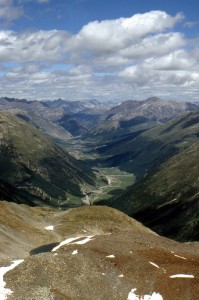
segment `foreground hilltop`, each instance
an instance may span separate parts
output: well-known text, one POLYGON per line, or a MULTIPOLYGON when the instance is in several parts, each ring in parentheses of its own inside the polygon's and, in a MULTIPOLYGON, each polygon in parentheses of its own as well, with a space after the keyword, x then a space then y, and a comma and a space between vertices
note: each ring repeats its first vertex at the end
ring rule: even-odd
POLYGON ((1 245, 3 256, 0 261, 2 267, 11 265, 10 259, 23 259, 15 263, 21 263, 10 271, 4 274, 3 279, 7 285, 0 292, 8 295, 7 300, 24 300, 37 299, 41 300, 60 299, 90 299, 94 300, 105 299, 130 300, 134 299, 169 300, 189 300, 196 299, 198 294, 198 261, 199 249, 197 243, 181 244, 159 236, 136 221, 113 209, 105 207, 84 207, 72 209, 67 212, 60 212, 42 208, 33 208, 23 205, 19 205, 2 202, 0 218, 4 228, 0 235, 1 240, 6 246, 1 245), (13 215, 12 220, 4 218, 8 211, 13 215), (24 226, 24 230, 16 230, 21 228, 24 226), (10 258, 6 257, 7 252, 10 258))

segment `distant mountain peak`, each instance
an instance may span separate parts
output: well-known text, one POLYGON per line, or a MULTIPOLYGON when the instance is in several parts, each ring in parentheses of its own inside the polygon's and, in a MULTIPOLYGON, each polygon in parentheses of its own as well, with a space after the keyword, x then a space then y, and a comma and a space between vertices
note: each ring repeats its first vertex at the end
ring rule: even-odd
POLYGON ((18 103, 16 102, 21 103, 31 103, 34 101, 29 101, 26 99, 11 98, 9 97, 1 97, 0 100, 6 100, 8 102, 14 102, 18 103))
POLYGON ((152 96, 154 97, 150 97, 145 100, 147 102, 156 102, 163 101, 158 97, 152 96))

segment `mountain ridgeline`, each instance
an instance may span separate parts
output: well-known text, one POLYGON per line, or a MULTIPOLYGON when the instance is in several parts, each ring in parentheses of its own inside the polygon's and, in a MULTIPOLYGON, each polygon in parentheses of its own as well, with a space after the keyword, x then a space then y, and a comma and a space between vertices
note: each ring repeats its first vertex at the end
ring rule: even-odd
POLYGON ((136 125, 140 126, 141 125, 147 127, 148 129, 149 125, 153 126, 159 123, 164 123, 184 113, 198 110, 198 107, 194 104, 188 102, 168 101, 164 101, 156 97, 152 97, 148 99, 143 101, 130 100, 123 102, 107 111, 103 114, 101 116, 97 123, 88 133, 89 136, 106 136, 110 137, 114 134, 117 137, 125 134, 132 131, 136 125))
POLYGON ((159 122, 165 122, 178 116, 184 113, 193 111, 198 109, 198 106, 189 102, 171 101, 164 101, 156 97, 152 97, 142 101, 131 100, 125 101, 118 105, 111 103, 104 104, 96 100, 84 101, 65 101, 61 99, 53 101, 28 101, 25 99, 19 99, 4 97, 0 98, 0 110, 8 111, 24 119, 43 132, 46 133, 54 138, 67 139, 72 136, 81 136, 93 138, 103 138, 107 137, 110 139, 131 132, 136 125, 142 126, 147 129, 155 125, 159 122))

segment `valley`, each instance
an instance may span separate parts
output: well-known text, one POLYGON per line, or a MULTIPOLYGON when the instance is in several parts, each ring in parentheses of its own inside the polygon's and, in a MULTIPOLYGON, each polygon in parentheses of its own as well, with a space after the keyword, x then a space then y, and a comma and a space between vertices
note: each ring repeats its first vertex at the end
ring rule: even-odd
POLYGON ((101 185, 97 185, 95 189, 90 189, 82 200, 85 204, 89 205, 93 205, 97 201, 101 200, 105 198, 107 199, 112 197, 114 195, 118 195, 129 186, 135 182, 135 178, 134 174, 124 171, 117 167, 106 167, 106 164, 99 160, 104 160, 104 157, 97 152, 97 149, 102 147, 100 145, 104 146, 104 141, 101 142, 99 141, 82 140, 81 137, 75 137, 74 139, 70 139, 66 141, 62 141, 56 140, 56 143, 66 150, 77 159, 84 161, 87 166, 92 168, 96 174, 97 178, 101 178, 101 185))
POLYGON ((0 179, 1 186, 0 199, 33 205, 42 205, 64 209, 86 205, 107 205, 116 208, 137 219, 157 232, 166 236, 182 241, 198 240, 198 200, 199 186, 198 179, 199 111, 197 105, 187 102, 182 102, 170 100, 164 101, 156 97, 152 97, 143 101, 127 100, 115 106, 111 104, 106 106, 95 100, 89 102, 56 100, 44 102, 5 98, 0 98, 1 138, 0 152, 1 172, 0 179), (60 134, 54 136, 54 131, 48 131, 48 124, 45 128, 40 126, 40 119, 60 129, 60 134), (168 227, 166 220, 168 216, 172 216, 168 227), (176 225, 175 214, 180 214, 176 225), (69 135, 63 137, 62 129, 69 135), (77 127, 85 129, 78 132, 77 127))
POLYGON ((101 176, 106 178, 107 182, 107 184, 103 186, 102 186, 97 190, 90 191, 83 200, 83 202, 89 205, 94 205, 96 201, 97 202, 104 199, 108 199, 112 197, 114 195, 118 195, 126 189, 126 188, 134 183, 135 179, 134 175, 126 172, 114 167, 110 168, 98 168, 97 170, 101 175, 101 176))
POLYGON ((106 1, 92 0, 0 0, 0 300, 199 300, 199 23, 198 19, 199 1, 150 1, 110 0, 106 1))
POLYGON ((199 110, 196 105, 189 103, 180 104, 173 101, 164 101, 154 97, 143 101, 127 101, 114 107, 106 108, 96 101, 85 103, 75 103, 59 100, 45 103, 41 102, 5 98, 0 100, 0 240, 0 299, 5 300, 25 300, 108 299, 191 300, 197 298, 199 282, 198 264, 199 252, 199 164, 199 110))

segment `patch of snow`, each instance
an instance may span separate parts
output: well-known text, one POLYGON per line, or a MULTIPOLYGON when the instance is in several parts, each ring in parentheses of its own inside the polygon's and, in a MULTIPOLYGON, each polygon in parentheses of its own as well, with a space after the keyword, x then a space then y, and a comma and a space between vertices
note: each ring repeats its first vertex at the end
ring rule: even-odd
POLYGON ((180 256, 175 254, 174 256, 182 259, 187 260, 187 258, 180 256))
POLYGON ((3 300, 7 299, 7 296, 13 293, 12 292, 10 289, 6 288, 5 287, 6 283, 3 279, 4 275, 9 271, 13 269, 18 265, 24 261, 25 260, 14 260, 10 266, 4 267, 0 267, 0 299, 3 300))
POLYGON ((174 275, 171 275, 170 278, 194 278, 194 275, 184 274, 178 274, 174 275))
POLYGON ((103 273, 101 274, 104 276, 107 274, 103 273))
POLYGON ((80 241, 72 243, 73 244, 85 244, 91 240, 92 240, 93 236, 87 236, 86 238, 80 241))
POLYGON ((122 278, 125 276, 122 274, 121 274, 117 277, 122 278))
POLYGON ((105 256, 108 258, 115 258, 115 255, 108 255, 110 256, 105 256))
POLYGON ((54 226, 52 225, 48 225, 50 226, 46 226, 45 229, 49 231, 53 231, 54 230, 54 226))
POLYGON ((86 233, 88 231, 85 230, 81 230, 86 233))
POLYGON ((57 256, 59 254, 55 253, 54 256, 57 256))
POLYGON ((130 293, 129 292, 127 300, 163 300, 163 298, 159 293, 155 293, 155 291, 151 296, 149 295, 144 295, 143 297, 135 294, 135 291, 138 289, 132 289, 130 293))
POLYGON ((74 255, 78 254, 78 250, 74 250, 72 253, 72 255, 74 255))
POLYGON ((129 253, 132 254, 134 252, 130 251, 129 253))
POLYGON ((69 238, 63 241, 57 246, 52 249, 52 252, 54 252, 60 248, 61 247, 65 245, 69 244, 75 240, 79 239, 81 237, 77 237, 73 238, 69 238))
POLYGON ((112 181, 110 177, 106 178, 108 179, 108 185, 112 185, 111 184, 112 181))
POLYGON ((63 241, 58 245, 52 249, 52 252, 55 252, 57 250, 61 247, 68 244, 84 244, 91 240, 92 240, 93 236, 86 236, 88 237, 82 236, 84 237, 81 236, 77 237, 69 238, 63 241), (81 238, 85 238, 84 239, 77 242, 72 242, 81 238))
POLYGON ((156 264, 154 263, 149 261, 149 263, 157 268, 161 268, 156 264))

